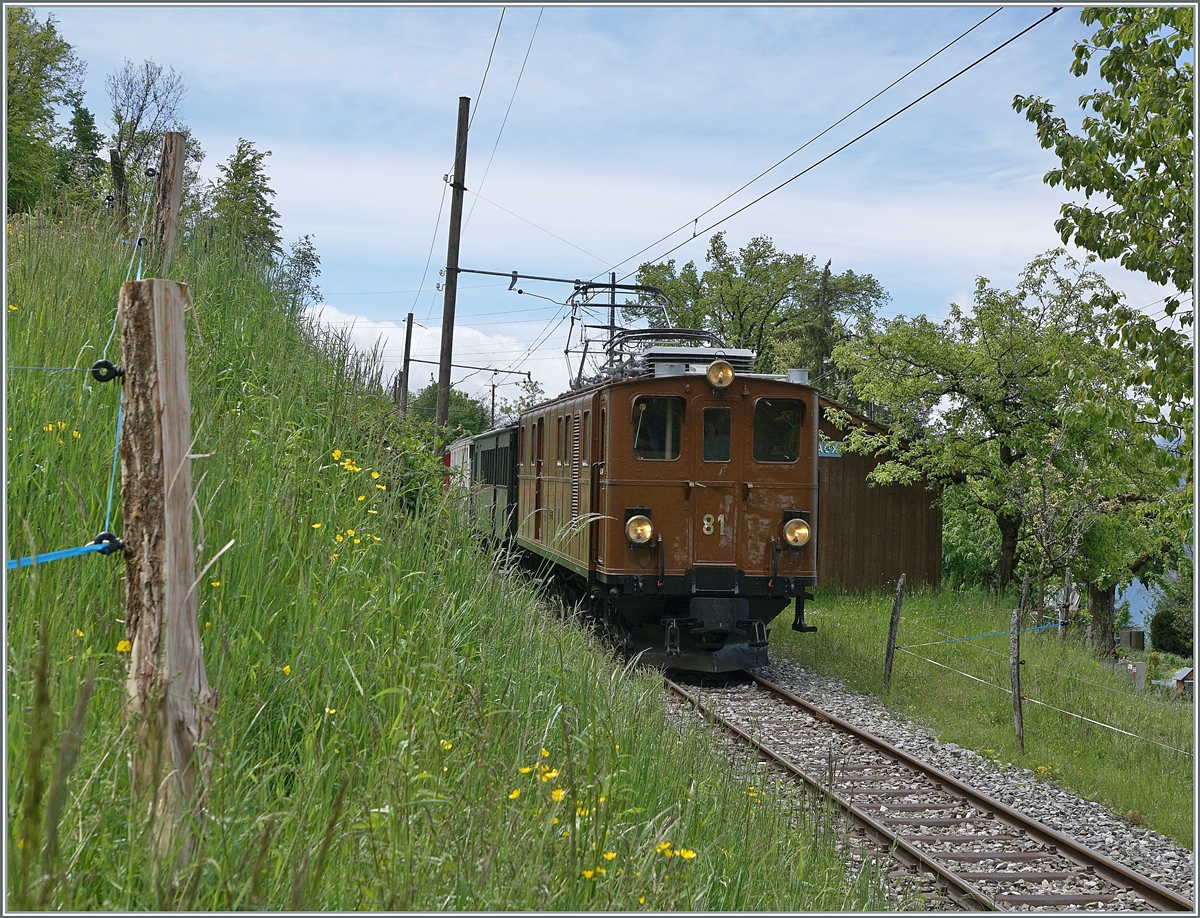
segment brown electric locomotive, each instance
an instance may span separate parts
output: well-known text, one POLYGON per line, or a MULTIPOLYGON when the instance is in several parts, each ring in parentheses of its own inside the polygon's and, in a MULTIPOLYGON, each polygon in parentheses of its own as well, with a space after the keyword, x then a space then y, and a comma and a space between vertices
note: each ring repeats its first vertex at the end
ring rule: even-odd
MULTIPOLYGON (((544 561, 626 651, 654 665, 706 671, 729 671, 767 664, 768 624, 794 601, 793 629, 806 631, 803 608, 817 571, 818 390, 808 384, 805 370, 770 376, 751 372, 753 352, 723 347, 710 336, 676 330, 673 340, 690 335, 707 340, 700 345, 643 347, 632 360, 609 360, 610 372, 521 415, 515 424, 452 444, 452 464, 467 466, 474 511, 486 517, 494 535, 507 535, 524 551, 544 561)), ((607 345, 610 356, 645 331, 614 336, 607 345)))

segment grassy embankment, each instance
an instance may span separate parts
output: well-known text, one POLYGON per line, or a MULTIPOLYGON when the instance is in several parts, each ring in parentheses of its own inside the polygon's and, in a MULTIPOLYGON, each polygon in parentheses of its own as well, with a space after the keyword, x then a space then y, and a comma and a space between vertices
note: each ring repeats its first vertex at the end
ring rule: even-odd
MULTIPOLYGON (((877 907, 867 880, 848 881, 816 814, 798 814, 751 789, 708 749, 708 735, 666 717, 655 677, 623 671, 572 623, 547 616, 534 588, 476 549, 476 540, 439 501, 436 466, 425 449, 396 428, 387 402, 367 392, 373 373, 336 340, 315 348, 311 332, 236 248, 215 244, 182 252, 171 275, 191 284, 198 326, 188 328, 196 454, 215 453, 194 463, 205 560, 232 537, 237 541, 201 582, 200 620, 210 681, 219 694, 211 772, 194 868, 175 878, 152 855, 146 813, 130 804, 130 729, 123 724, 123 579, 121 558, 89 555, 8 573, 8 905, 73 909, 257 908, 814 910, 877 907), (98 679, 57 826, 45 817, 57 746, 90 669, 98 679), (46 630, 49 652, 48 698, 39 703, 35 676, 39 624, 46 630), (32 724, 48 711, 53 733, 37 768, 32 724)), ((10 557, 81 545, 103 524, 119 389, 79 373, 12 371, 8 378, 8 544, 10 557)), ((87 218, 11 219, 7 358, 10 365, 91 366, 108 338, 130 250, 87 218)))
MULTIPOLYGON (((1025 755, 1016 749, 1011 699, 1008 632, 1013 599, 996 599, 985 594, 919 591, 905 596, 897 643, 927 660, 898 651, 886 704, 920 721, 942 739, 968 747, 995 761, 1018 765, 1168 836, 1189 848, 1193 845, 1193 808, 1192 757, 1194 707, 1174 694, 1149 687, 1149 679, 1169 676, 1174 658, 1161 658, 1153 662, 1145 691, 1135 691, 1132 678, 1102 663, 1070 637, 1063 643, 1054 629, 1022 634, 1022 695, 1115 727, 1146 739, 1124 735, 1030 702, 1024 703, 1025 755), (930 659, 1003 688, 989 687, 926 661, 930 659), (967 641, 945 641, 996 632, 1003 635, 967 641)), ((771 632, 776 651, 843 680, 858 691, 880 694, 892 594, 818 594, 809 619, 821 630, 805 636, 777 627, 771 632)))

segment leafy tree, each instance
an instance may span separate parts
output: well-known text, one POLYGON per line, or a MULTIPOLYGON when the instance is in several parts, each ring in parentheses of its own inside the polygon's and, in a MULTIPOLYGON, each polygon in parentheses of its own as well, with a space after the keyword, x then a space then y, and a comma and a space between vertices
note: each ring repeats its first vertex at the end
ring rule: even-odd
MULTIPOLYGON (((1086 193, 1086 204, 1065 203, 1055 226, 1065 243, 1071 241, 1105 259, 1119 259, 1124 266, 1160 284, 1171 284, 1184 294, 1193 292, 1194 208, 1193 143, 1193 79, 1194 9, 1190 7, 1111 8, 1085 8, 1080 21, 1100 25, 1089 41, 1075 44, 1072 74, 1085 76, 1094 57, 1101 56, 1098 73, 1108 86, 1078 99, 1085 112, 1081 134, 1073 134, 1048 101, 1039 97, 1015 96, 1013 107, 1035 125, 1041 146, 1053 149, 1062 164, 1045 175, 1046 183, 1086 193)), ((1167 408, 1170 426, 1162 433, 1171 440, 1182 438, 1184 455, 1192 451, 1192 398, 1193 352, 1187 329, 1194 324, 1194 305, 1182 307, 1179 296, 1168 297, 1165 312, 1178 320, 1180 328, 1158 328, 1153 321, 1126 307, 1117 308, 1120 335, 1142 358, 1137 380, 1150 386, 1155 399, 1167 408)))
POLYGON ((311 235, 307 234, 297 239, 291 246, 289 253, 280 259, 277 269, 277 283, 284 292, 291 309, 298 310, 319 303, 321 299, 321 293, 315 280, 321 275, 320 258, 316 251, 311 235))
MULTIPOLYGON (((488 409, 480 400, 471 397, 456 389, 451 388, 447 427, 446 443, 460 436, 482 433, 488 427, 488 409)), ((430 383, 409 400, 408 409, 419 419, 430 421, 435 417, 437 401, 438 383, 431 376, 430 383)))
POLYGON ((265 159, 272 151, 258 152, 251 141, 239 138, 236 149, 227 163, 218 166, 220 176, 212 191, 212 214, 216 221, 228 231, 239 237, 251 252, 259 256, 272 257, 282 254, 279 220, 279 214, 269 200, 276 196, 262 167, 265 159))
POLYGON ((1161 587, 1155 590, 1154 613, 1150 621, 1150 633, 1152 646, 1156 650, 1191 658, 1194 648, 1194 598, 1193 589, 1194 579, 1190 558, 1161 587))
POLYGON ((520 414, 545 400, 545 392, 540 383, 530 377, 519 382, 521 393, 515 400, 511 401, 505 398, 501 398, 497 409, 498 423, 510 423, 516 420, 520 414))
POLYGON ((804 360, 791 366, 809 366, 818 382, 835 342, 845 336, 848 328, 869 321, 888 297, 874 277, 847 271, 835 276, 820 270, 811 255, 779 253, 769 236, 755 237, 737 252, 731 252, 722 232, 712 236, 705 258, 709 267, 701 275, 691 260, 677 271, 674 260, 639 267, 638 282, 662 289, 671 301, 669 316, 647 300, 623 307, 625 319, 645 318, 652 327, 676 326, 708 330, 720 336, 730 347, 752 348, 758 355, 757 368, 764 372, 773 370, 780 359, 804 360))
POLYGON ((99 184, 106 162, 97 155, 104 140, 103 135, 97 130, 94 116, 82 103, 82 95, 74 94, 71 100, 72 114, 64 141, 57 146, 58 158, 57 182, 76 196, 89 201, 98 200, 99 184))
MULTIPOLYGON (((1030 474, 1030 462, 1053 462, 1050 446, 1065 425, 1072 425, 1072 447, 1088 436, 1107 437, 1102 421, 1128 415, 1136 419, 1141 407, 1127 398, 1122 384, 1128 356, 1103 344, 1111 319, 1102 307, 1114 297, 1100 275, 1057 250, 1038 257, 1026 268, 1015 291, 998 290, 979 277, 971 312, 953 304, 947 322, 901 317, 837 346, 833 360, 852 375, 859 396, 888 406, 894 420, 886 433, 875 435, 864 429, 851 429, 845 442, 851 451, 877 454, 883 460, 870 477, 876 484, 910 483, 923 478, 938 490, 955 486, 957 500, 991 514, 1000 535, 994 582, 1002 590, 1012 578, 1026 515, 1013 493, 1030 474), (1075 409, 1083 403, 1095 406, 1082 412, 1075 409)), ((1064 449, 1058 459, 1074 454, 1064 449)))
POLYGON ((965 486, 951 485, 944 490, 939 499, 943 514, 942 543, 942 580, 950 587, 985 587, 994 575, 1000 546, 1000 536, 994 514, 976 504, 965 486))
POLYGON ((7 200, 8 212, 28 210, 52 188, 60 164, 55 145, 62 132, 55 120, 54 106, 78 100, 84 69, 69 43, 59 35, 52 14, 43 23, 27 8, 7 6, 6 84, 7 200))

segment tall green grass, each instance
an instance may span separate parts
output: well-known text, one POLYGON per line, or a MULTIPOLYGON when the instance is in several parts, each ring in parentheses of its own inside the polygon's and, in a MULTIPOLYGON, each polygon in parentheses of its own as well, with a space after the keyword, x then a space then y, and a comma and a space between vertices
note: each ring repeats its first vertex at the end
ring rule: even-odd
MULTIPOLYGON (((924 724, 942 739, 968 747, 995 761, 1020 765, 1085 797, 1102 802, 1134 822, 1144 824, 1191 848, 1193 844, 1193 740, 1194 707, 1174 693, 1151 689, 1135 692, 1132 677, 1098 660, 1073 637, 1061 641, 1055 629, 1022 634, 1022 695, 1127 732, 1133 737, 1027 701, 1023 706, 1025 754, 1016 749, 1010 686, 1009 631, 1013 599, 998 599, 979 592, 917 592, 905 596, 897 644, 910 652, 897 651, 886 703, 924 724)), ((880 693, 892 594, 822 594, 807 612, 819 631, 805 636, 777 628, 772 635, 776 650, 865 692, 880 693)))
MULTIPOLYGON (((219 697, 203 811, 193 817, 198 856, 181 874, 153 855, 148 815, 130 803, 130 731, 121 720, 125 672, 122 559, 91 554, 7 574, 8 905, 67 909, 519 909, 794 910, 875 908, 881 901, 867 878, 847 878, 819 815, 746 793, 747 782, 710 750, 711 734, 667 715, 656 677, 623 669, 569 620, 548 615, 538 588, 488 553, 440 494, 440 471, 433 453, 403 427, 378 391, 377 369, 340 340, 320 337, 238 249, 218 240, 185 247, 171 274, 189 283, 197 307, 188 332, 196 454, 213 454, 194 463, 202 565, 232 538, 236 541, 201 581, 200 623, 209 678, 219 697), (89 673, 96 679, 57 826, 48 823, 48 789, 71 755, 56 753, 89 673), (46 660, 39 666, 39 633, 45 631, 46 660)), ((8 556, 83 544, 103 525, 119 389, 76 372, 12 371, 8 374, 8 556)), ((79 214, 44 214, 9 221, 8 364, 89 367, 105 348, 129 254, 110 228, 79 214)))

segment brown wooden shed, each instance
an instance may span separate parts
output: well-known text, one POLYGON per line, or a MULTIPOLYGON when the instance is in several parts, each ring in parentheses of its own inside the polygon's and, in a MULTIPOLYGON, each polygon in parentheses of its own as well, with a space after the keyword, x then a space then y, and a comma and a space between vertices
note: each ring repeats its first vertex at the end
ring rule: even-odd
POLYGON ((941 587, 942 511, 935 504, 936 496, 920 482, 905 486, 870 486, 866 478, 880 462, 875 457, 839 452, 843 434, 825 419, 824 408, 829 407, 848 412, 855 423, 882 432, 884 428, 822 395, 820 428, 822 448, 818 464, 818 535, 817 588, 865 589, 892 586, 903 573, 909 586, 920 583, 941 587))

